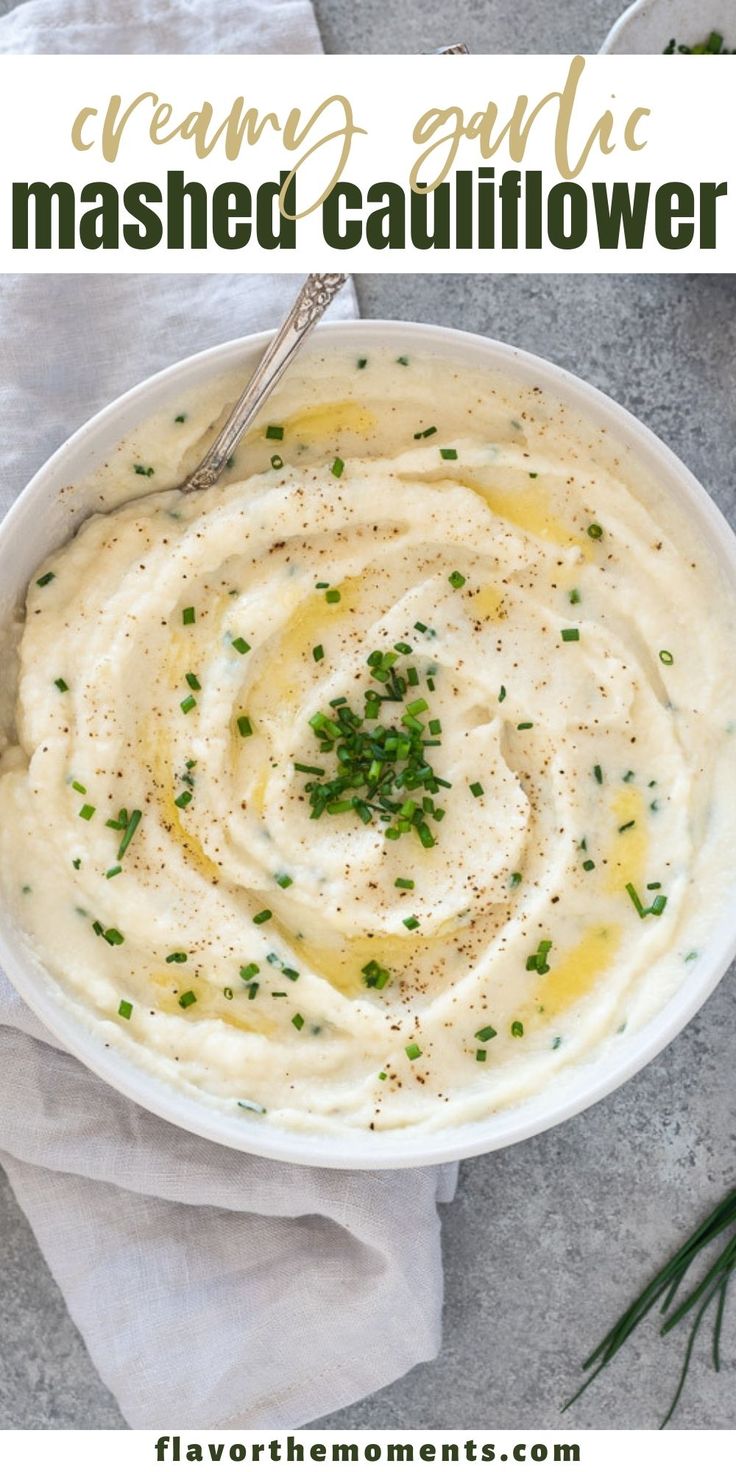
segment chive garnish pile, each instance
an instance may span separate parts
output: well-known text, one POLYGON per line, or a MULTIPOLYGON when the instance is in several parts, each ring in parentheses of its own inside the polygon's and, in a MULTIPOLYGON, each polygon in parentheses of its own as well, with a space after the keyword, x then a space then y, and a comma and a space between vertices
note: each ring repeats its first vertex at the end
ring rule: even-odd
POLYGON ((326 768, 295 762, 295 770, 311 775, 304 789, 309 796, 312 819, 352 812, 365 824, 385 823, 384 836, 393 841, 413 832, 427 850, 437 843, 436 830, 429 826, 441 822, 445 811, 433 801, 441 789, 452 785, 437 774, 427 756, 427 748, 441 746, 441 723, 428 716, 429 706, 423 695, 413 693, 419 688, 419 676, 414 665, 402 671, 398 657, 411 655, 412 647, 403 641, 389 650, 374 650, 366 660, 374 684, 364 690, 362 712, 354 710, 345 698, 331 703, 330 714, 318 710, 309 722, 322 752, 336 757, 336 766, 328 773, 326 768), (394 720, 381 719, 390 712, 394 720))

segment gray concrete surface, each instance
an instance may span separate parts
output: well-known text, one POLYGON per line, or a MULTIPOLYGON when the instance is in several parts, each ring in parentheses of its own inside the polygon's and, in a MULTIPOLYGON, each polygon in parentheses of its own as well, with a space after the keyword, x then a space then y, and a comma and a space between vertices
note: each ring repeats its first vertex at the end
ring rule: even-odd
MULTIPOLYGON (((550 1134, 464 1166, 457 1200, 444 1213, 446 1296, 444 1345, 440 1357, 375 1396, 320 1423, 332 1427, 558 1428, 561 1402, 577 1382, 578 1363, 639 1286, 734 1180, 735 976, 732 972, 684 1034, 651 1066, 612 1097, 550 1134)), ((599 385, 634 411, 677 451, 721 503, 733 506, 736 481, 736 285, 732 277, 398 277, 360 277, 361 304, 365 315, 440 321, 504 338, 549 357, 599 385)), ((116 1405, 101 1385, 6 1184, 0 1187, 0 1427, 110 1427, 122 1425, 116 1405)), ((452 7, 424 0, 316 0, 326 45, 329 51, 409 51, 463 37, 478 51, 596 49, 620 8, 619 0, 514 0, 463 0, 452 7)), ((653 1426, 666 1405, 677 1375, 683 1338, 662 1345, 653 1326, 648 1325, 575 1410, 574 1425, 593 1428, 653 1426)), ((715 1376, 703 1345, 695 1360, 677 1425, 708 1428, 734 1427, 736 1319, 732 1306, 723 1371, 715 1376)))

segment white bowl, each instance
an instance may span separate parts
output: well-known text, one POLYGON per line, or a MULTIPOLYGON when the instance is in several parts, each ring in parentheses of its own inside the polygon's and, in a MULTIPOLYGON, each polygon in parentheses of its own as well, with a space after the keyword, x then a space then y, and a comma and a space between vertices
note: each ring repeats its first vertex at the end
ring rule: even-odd
MULTIPOLYGON (((10 916, 0 914, 0 960, 19 993, 64 1046, 122 1094, 169 1121, 212 1141, 267 1157, 309 1165, 370 1169, 413 1166, 464 1158, 517 1142, 555 1125, 597 1101, 632 1076, 673 1039, 712 992, 736 952, 736 915, 735 911, 714 928, 707 947, 672 1000, 639 1031, 619 1037, 603 1056, 561 1074, 554 1086, 520 1104, 483 1119, 429 1134, 375 1133, 346 1137, 286 1132, 264 1121, 230 1116, 173 1088, 107 1046, 68 1009, 58 988, 36 960, 10 916)), ((178 406, 182 391, 191 391, 228 371, 242 370, 243 381, 269 339, 267 333, 212 348, 175 365, 130 390, 77 431, 37 473, 0 526, 0 620, 23 598, 28 581, 42 560, 70 536, 92 507, 59 495, 60 488, 84 479, 116 446, 120 439, 152 414, 168 406, 178 406)), ((690 519, 694 536, 709 545, 729 580, 736 584, 736 538, 709 496, 679 460, 649 431, 605 395, 556 366, 514 348, 464 332, 418 324, 373 321, 329 324, 319 328, 319 342, 361 353, 370 341, 401 351, 431 352, 472 368, 500 371, 523 383, 542 386, 607 431, 679 503, 690 519)))
POLYGON ((736 9, 732 0, 702 0, 699 5, 693 7, 692 0, 635 0, 622 15, 610 31, 601 49, 603 54, 661 54, 673 38, 680 44, 694 45, 704 41, 713 30, 724 35, 724 44, 730 49, 736 48, 736 9))

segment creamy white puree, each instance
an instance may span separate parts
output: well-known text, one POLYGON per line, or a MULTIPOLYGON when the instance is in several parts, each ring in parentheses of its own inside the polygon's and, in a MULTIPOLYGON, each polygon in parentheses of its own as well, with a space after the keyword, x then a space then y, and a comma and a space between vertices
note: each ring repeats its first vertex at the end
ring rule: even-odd
POLYGON ((28 591, 15 719, 0 777, 0 877, 7 900, 39 957, 92 1026, 165 1078, 229 1111, 254 1104, 275 1123, 303 1130, 430 1129, 484 1115, 528 1096, 654 1013, 681 983, 732 889, 734 872, 734 606, 721 577, 663 494, 607 436, 540 392, 411 355, 407 364, 368 348, 365 368, 341 352, 306 358, 272 401, 222 486, 187 498, 166 490, 192 464, 232 384, 216 384, 206 402, 187 395, 129 439, 94 481, 102 510, 40 568, 28 591), (452 785, 431 799, 445 810, 426 849, 413 831, 390 841, 383 822, 350 812, 312 817, 299 762, 335 773, 336 754, 322 753, 309 719, 344 695, 357 710, 371 681, 368 654, 409 643, 395 669, 416 668, 422 723, 441 722, 441 746, 429 750, 434 771, 452 785), (121 860, 120 809, 142 815, 121 860), (384 989, 368 988, 361 969, 373 960, 390 973, 384 989), (655 913, 640 915, 626 885, 655 913), (283 440, 266 438, 266 424, 284 427, 283 440))

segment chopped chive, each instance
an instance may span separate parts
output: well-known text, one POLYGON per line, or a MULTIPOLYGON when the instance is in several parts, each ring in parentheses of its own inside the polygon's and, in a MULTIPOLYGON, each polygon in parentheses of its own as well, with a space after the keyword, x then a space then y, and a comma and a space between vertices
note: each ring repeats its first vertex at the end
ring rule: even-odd
POLYGON ((529 478, 534 479, 538 478, 538 472, 534 472, 530 471, 529 473, 528 471, 529 478))
POLYGON ((503 685, 501 685, 498 696, 498 702, 501 703, 506 699, 507 695, 506 687, 503 685))
POLYGON ((577 642, 580 638, 580 632, 578 628, 565 628, 561 630, 561 638, 563 642, 577 642))
POLYGON ((589 859, 583 862, 582 867, 584 871, 589 872, 595 869, 595 864, 593 860, 589 859))
POLYGON ((178 951, 169 954, 165 959, 167 964, 183 964, 187 961, 188 957, 187 953, 183 951, 178 951))
POLYGON ((194 607, 190 606, 183 609, 182 614, 182 622, 185 626, 194 624, 196 620, 196 612, 194 607))
POLYGON ((176 797, 174 805, 181 809, 185 808, 192 802, 192 794, 190 790, 185 790, 176 797))
POLYGON ((54 683, 58 690, 63 693, 68 692, 69 687, 66 681, 61 677, 60 677, 56 679, 55 678, 54 683))
POLYGON ((625 889, 628 894, 638 913, 640 918, 644 918, 647 912, 633 884, 629 882, 626 884, 625 889))
POLYGON ((231 640, 232 646, 239 654, 243 655, 250 652, 251 646, 244 638, 239 636, 231 640))
POLYGON ((284 462, 281 456, 277 454, 273 454, 270 462, 273 469, 278 471, 283 468, 284 462))
POLYGON ((363 357, 357 360, 357 367, 360 371, 365 368, 368 362, 367 358, 363 357))
POLYGON ((154 468, 150 466, 146 467, 141 464, 135 464, 133 468, 135 473, 142 476, 149 477, 149 478, 154 475, 154 468))
POLYGON ((402 922, 406 929, 412 931, 418 928, 420 923, 416 916, 411 916, 404 918, 402 922))
POLYGON ((75 780, 71 784, 72 788, 77 792, 83 795, 86 795, 87 789, 83 784, 75 780))
POLYGON ((257 925, 264 924, 272 918, 272 911, 268 909, 265 909, 253 917, 253 923, 257 925))
POLYGON ((339 589, 335 589, 329 588, 325 594, 325 599, 328 604, 336 604, 340 602, 341 598, 341 594, 339 589))
POLYGON ((180 707, 183 713, 188 714, 197 704, 196 698, 192 695, 190 695, 180 702, 180 707))
POLYGON ((390 980, 390 974, 387 968, 383 967, 375 960, 372 960, 361 968, 361 973, 364 979, 365 985, 369 988, 383 990, 390 980))
POLYGON ((580 592, 577 588, 573 588, 568 594, 569 602, 574 605, 581 603, 581 596, 580 592))
POLYGON ((88 822, 93 816, 96 810, 94 806, 90 804, 84 804, 79 811, 79 816, 88 822))
POLYGON ((344 462, 340 457, 336 457, 331 466, 331 473, 336 478, 341 478, 344 468, 344 462))
POLYGON ((671 666, 674 662, 674 658, 672 654, 669 650, 663 649, 659 651, 659 658, 662 663, 667 666, 671 666))
POLYGON ((227 986, 223 988, 223 993, 224 997, 228 1000, 233 1000, 234 996, 233 988, 227 986))
POLYGON ((403 890, 413 890, 415 886, 415 880, 408 878, 397 877, 395 881, 395 888, 403 890))
POLYGON ((284 426, 270 425, 266 428, 265 437, 268 439, 280 441, 283 440, 284 434, 284 426))
POLYGON ((455 569, 449 576, 448 580, 454 589, 460 589, 465 585, 466 581, 465 576, 455 569))
POLYGON ((476 781, 470 784, 470 791, 474 797, 478 798, 484 794, 484 789, 481 783, 476 781))
POLYGON ((457 449, 449 447, 442 447, 440 450, 441 459, 448 461, 456 461, 458 458, 458 454, 457 449))
POLYGON ((635 826, 635 819, 633 819, 628 821, 622 825, 618 827, 618 833, 620 834, 625 832, 631 829, 635 826))
POLYGON ((79 870, 81 866, 81 858, 77 857, 72 860, 73 866, 75 870, 79 870))
POLYGON ((36 580, 38 587, 46 587, 56 576, 53 571, 49 571, 36 580))
POLYGON ((237 727, 241 737, 250 737, 253 733, 252 723, 247 715, 240 715, 237 719, 237 727))
POLYGON ((602 538, 603 534, 603 529, 601 525, 597 523, 592 523, 588 526, 587 531, 588 535, 594 540, 598 540, 602 538))
POLYGON ((511 1025, 511 1035, 516 1038, 522 1037, 524 1034, 524 1024, 519 1020, 514 1020, 511 1025))
POLYGON ((314 661, 319 663, 324 657, 324 650, 323 645, 319 644, 313 648, 312 653, 314 661))
POLYGON ((427 428, 414 433, 414 439, 417 440, 430 437, 437 433, 437 426, 431 426, 427 428))
POLYGON ((291 1018, 292 1024, 296 1030, 301 1031, 304 1025, 304 1018, 298 1013, 291 1018))
POLYGON ((325 768, 294 762, 294 770, 307 775, 324 776, 325 774, 325 768))
POLYGON ((667 904, 667 895, 656 895, 648 909, 644 906, 640 900, 633 885, 630 883, 624 887, 635 910, 636 910, 640 920, 645 919, 645 916, 661 916, 661 914, 667 904))
POLYGON ((118 1010, 118 1015, 127 1020, 129 1020, 132 1015, 133 1009, 133 1005, 131 1002, 121 999, 118 1010))
POLYGON ((402 355, 396 358, 396 363, 402 366, 409 366, 409 361, 408 357, 402 355))
POLYGON ((197 1002, 196 994, 191 990, 183 994, 179 999, 179 1005, 182 1009, 186 1009, 197 1002))
POLYGON ((486 1042, 496 1037, 497 1035, 497 1031, 492 1025, 488 1024, 479 1029, 474 1035, 477 1040, 481 1042, 486 1042))
POLYGON ((252 962, 240 967, 239 974, 243 981, 247 983, 252 981, 255 976, 259 974, 260 968, 256 963, 252 962))
POLYGON ((533 722, 523 722, 522 723, 518 723, 516 729, 519 731, 524 731, 533 728, 533 722))
POLYGON ((481 1062, 485 1062, 487 1059, 487 1050, 483 1048, 478 1048, 475 1052, 475 1057, 476 1061, 481 1062))
POLYGON ((292 877, 286 873, 280 872, 275 875, 276 882, 280 888, 285 889, 289 888, 293 883, 292 877))
POLYGON ((418 1044, 413 1042, 406 1045, 405 1049, 406 1057, 412 1062, 422 1056, 422 1050, 418 1044))
POLYGON ((387 1079, 388 1075, 385 1071, 380 1071, 378 1075, 379 1080, 384 1081, 387 1079))
POLYGON ((185 676, 186 681, 191 690, 197 691, 201 690, 201 685, 197 676, 192 672, 188 672, 185 676))
POLYGON ((124 937, 122 933, 113 926, 103 931, 103 937, 109 945, 114 946, 120 945, 124 943, 124 937))
POLYGON ((596 781, 600 786, 603 782, 603 772, 601 767, 598 763, 593 767, 593 773, 596 781))
POLYGON ((184 423, 188 416, 184 413, 179 413, 175 418, 174 423, 184 423))
POLYGON ((544 975, 548 973, 550 968, 547 962, 547 956, 552 947, 552 942, 547 940, 541 940, 538 944, 537 951, 526 958, 526 971, 535 971, 540 975, 544 975))
POLYGON ((122 865, 116 865, 106 871, 105 876, 108 880, 119 875, 122 871, 122 865))
POLYGON ((516 871, 510 875, 509 883, 509 887, 513 889, 517 887, 521 884, 523 875, 520 872, 516 871))

